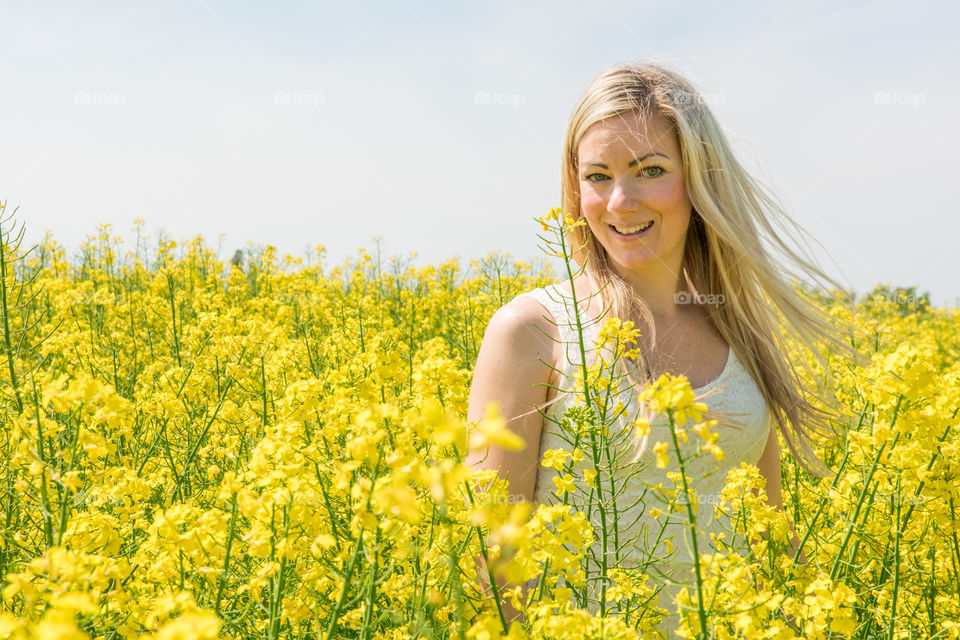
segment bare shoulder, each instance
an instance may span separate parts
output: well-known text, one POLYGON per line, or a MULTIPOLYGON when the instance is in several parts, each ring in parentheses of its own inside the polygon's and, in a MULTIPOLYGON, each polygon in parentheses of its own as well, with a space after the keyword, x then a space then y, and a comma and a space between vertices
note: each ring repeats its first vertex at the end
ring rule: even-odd
POLYGON ((484 340, 489 346, 507 349, 516 358, 520 360, 531 359, 535 363, 540 356, 551 365, 555 360, 555 346, 560 340, 559 332, 555 320, 547 308, 539 301, 531 296, 517 296, 497 310, 491 318, 486 329, 484 340))
POLYGON ((500 323, 511 324, 515 323, 524 326, 533 324, 539 328, 545 329, 554 324, 552 314, 539 300, 532 296, 522 295, 514 298, 498 309, 493 316, 500 323))

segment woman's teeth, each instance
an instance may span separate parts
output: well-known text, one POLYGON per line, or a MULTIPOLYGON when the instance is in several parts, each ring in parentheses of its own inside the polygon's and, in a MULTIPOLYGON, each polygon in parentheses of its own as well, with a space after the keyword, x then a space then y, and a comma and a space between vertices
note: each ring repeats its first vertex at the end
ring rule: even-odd
POLYGON ((644 224, 632 227, 618 227, 614 226, 614 229, 619 233, 623 235, 628 235, 643 231, 652 226, 653 222, 654 221, 650 221, 644 224))

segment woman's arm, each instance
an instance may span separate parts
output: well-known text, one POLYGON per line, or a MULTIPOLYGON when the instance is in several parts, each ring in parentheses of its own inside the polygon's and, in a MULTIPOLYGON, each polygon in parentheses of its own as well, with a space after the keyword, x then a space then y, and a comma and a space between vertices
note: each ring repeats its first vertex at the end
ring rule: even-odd
MULTIPOLYGON (((559 342, 558 329, 547 320, 550 316, 541 303, 527 296, 520 296, 498 310, 489 322, 479 351, 471 385, 467 420, 471 425, 483 417, 487 403, 494 401, 499 402, 501 413, 507 420, 507 427, 523 439, 526 445, 521 451, 508 451, 496 446, 468 452, 467 462, 476 469, 497 469, 500 477, 507 479, 509 496, 513 500, 533 501, 539 462, 539 445, 543 419, 535 408, 545 403, 552 365, 555 361, 555 347, 559 342)), ((478 573, 487 594, 492 596, 485 563, 478 557, 478 573)), ((517 618, 520 614, 505 601, 502 608, 507 622, 517 618)), ((498 585, 500 594, 507 585, 498 585)))
MULTIPOLYGON (((759 471, 765 481, 765 488, 768 504, 777 509, 783 510, 781 473, 780 452, 778 438, 775 422, 771 421, 770 430, 765 448, 757 465, 759 471)), ((795 555, 800 543, 792 524, 788 521, 792 535, 791 544, 795 555)), ((800 631, 793 616, 784 614, 783 619, 796 633, 800 631)), ((807 560, 801 548, 797 559, 800 564, 806 564, 807 560)))
MULTIPOLYGON (((765 488, 768 504, 779 510, 783 511, 780 452, 775 422, 771 421, 770 430, 765 448, 757 465, 759 471, 765 481, 765 488)), ((792 525, 789 521, 792 535, 791 543, 795 553, 800 542, 792 525)), ((800 564, 804 564, 808 561, 801 548, 798 559, 800 564)))

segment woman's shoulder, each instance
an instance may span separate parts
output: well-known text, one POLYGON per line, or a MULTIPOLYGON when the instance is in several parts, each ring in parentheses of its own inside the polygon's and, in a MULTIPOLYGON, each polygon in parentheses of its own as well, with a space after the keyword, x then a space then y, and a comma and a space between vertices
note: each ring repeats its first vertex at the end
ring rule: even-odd
POLYGON ((555 308, 551 303, 551 295, 547 287, 539 287, 518 294, 498 309, 491 318, 487 330, 510 336, 528 336, 535 335, 544 339, 548 336, 557 337, 555 312, 555 308))
POLYGON ((534 310, 541 310, 541 315, 545 312, 551 315, 555 314, 557 301, 559 298, 555 289, 557 285, 549 284, 544 286, 535 288, 518 293, 507 303, 501 309, 511 307, 518 310, 522 310, 528 315, 534 310))
POLYGON ((558 328, 544 305, 533 296, 517 295, 494 312, 487 325, 478 357, 488 363, 496 363, 497 368, 507 366, 514 381, 528 378, 546 381, 551 374, 542 368, 544 363, 554 365, 558 357, 557 346, 560 339, 558 328))

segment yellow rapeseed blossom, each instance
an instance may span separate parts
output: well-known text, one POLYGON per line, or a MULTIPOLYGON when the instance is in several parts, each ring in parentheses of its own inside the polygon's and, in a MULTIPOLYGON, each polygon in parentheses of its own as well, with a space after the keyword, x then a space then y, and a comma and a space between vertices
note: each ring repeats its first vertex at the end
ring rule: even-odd
POLYGON ((698 423, 693 427, 694 431, 705 441, 702 446, 702 450, 710 452, 719 461, 724 460, 724 453, 720 447, 716 444, 719 438, 719 434, 710 430, 710 428, 718 424, 718 420, 710 420, 710 421, 698 423))
POLYGON ((640 392, 639 399, 647 404, 652 411, 659 413, 671 412, 677 426, 683 426, 690 420, 698 421, 702 420, 702 412, 707 411, 707 404, 695 401, 695 396, 689 383, 685 376, 674 376, 668 373, 662 375, 640 392))
POLYGON ((595 469, 584 469, 584 478, 588 486, 592 488, 597 488, 596 482, 597 472, 595 469))
POLYGON ((654 445, 653 450, 656 456, 656 466, 660 469, 664 469, 667 467, 669 460, 668 453, 668 443, 664 442, 658 442, 654 445))
POLYGON ((199 612, 195 613, 186 613, 167 623, 153 636, 156 640, 215 640, 219 635, 222 623, 218 617, 211 612, 199 612))
POLYGON ((524 440, 506 427, 506 420, 500 412, 499 402, 492 401, 487 404, 484 417, 478 422, 471 435, 470 446, 474 449, 481 449, 493 445, 506 449, 515 451, 524 449, 526 445, 524 440))
POLYGON ((575 488, 572 475, 567 473, 562 476, 554 476, 552 479, 556 487, 556 493, 561 494, 573 491, 575 488))
POLYGON ((541 464, 544 467, 555 469, 556 471, 560 471, 571 456, 570 453, 561 449, 551 449, 544 452, 541 464))

